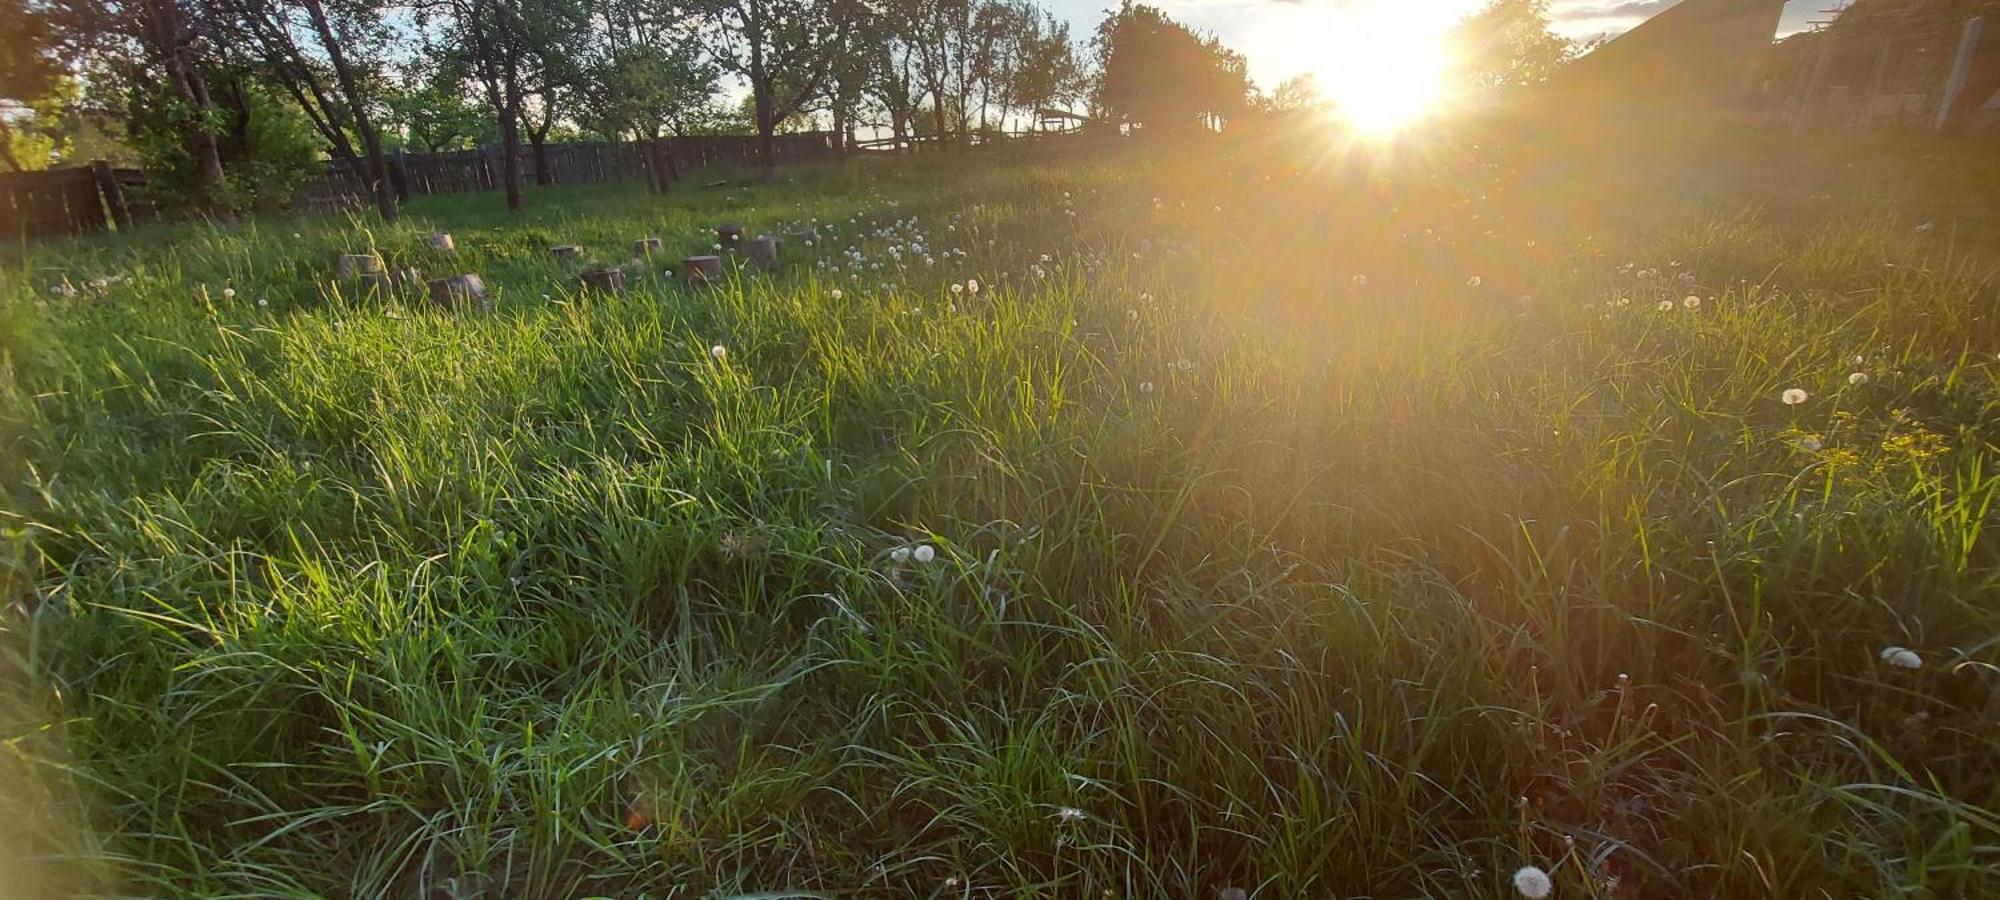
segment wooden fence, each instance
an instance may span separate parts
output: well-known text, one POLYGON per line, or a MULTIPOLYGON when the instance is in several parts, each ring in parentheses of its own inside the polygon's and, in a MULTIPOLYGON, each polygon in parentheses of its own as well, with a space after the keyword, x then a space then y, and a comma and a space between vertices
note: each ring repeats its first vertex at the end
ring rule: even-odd
POLYGON ((77 235, 104 230, 113 225, 123 229, 153 217, 154 210, 145 193, 143 173, 130 169, 115 169, 101 160, 88 166, 0 175, 0 218, 7 238, 77 235))
MULTIPOLYGON (((0 175, 0 233, 11 239, 81 235, 116 227, 124 229, 153 218, 155 211, 146 194, 144 173, 97 163, 92 166, 0 175)), ((714 166, 749 166, 761 163, 756 136, 721 135, 611 144, 591 142, 545 144, 540 155, 524 144, 519 155, 521 180, 527 187, 538 183, 538 172, 545 172, 549 185, 585 184, 644 179, 654 191, 663 191, 684 172, 714 166)), ((496 147, 431 153, 393 152, 388 159, 391 180, 400 197, 499 190, 503 182, 502 154, 496 147)), ((309 212, 330 212, 369 207, 371 178, 365 161, 335 160, 301 188, 294 206, 309 212)), ((777 135, 773 154, 780 165, 829 159, 836 155, 833 136, 829 132, 777 135)))
MULTIPOLYGON (((620 143, 583 142, 546 144, 539 153, 530 145, 523 145, 518 155, 520 177, 525 186, 544 183, 555 185, 586 184, 645 179, 654 190, 661 191, 684 171, 714 166, 749 166, 761 163, 756 136, 715 135, 620 143)), ((391 183, 401 197, 498 190, 503 183, 504 159, 498 147, 427 153, 392 152, 387 159, 391 183)), ((302 190, 302 204, 311 209, 349 208, 367 205, 371 182, 365 162, 336 161, 302 190)), ((778 165, 829 159, 836 155, 832 134, 818 132, 775 136, 774 157, 778 165)))

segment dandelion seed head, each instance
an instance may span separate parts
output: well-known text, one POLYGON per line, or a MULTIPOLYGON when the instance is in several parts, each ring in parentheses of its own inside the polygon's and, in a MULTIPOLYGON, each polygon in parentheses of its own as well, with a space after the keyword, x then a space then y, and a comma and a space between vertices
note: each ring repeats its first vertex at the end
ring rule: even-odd
POLYGON ((839 300, 843 298, 843 292, 839 289, 836 288, 831 290, 829 294, 830 298, 834 300, 839 300))
POLYGON ((1880 659, 1889 665, 1898 668, 1913 670, 1921 668, 1923 664, 1921 656, 1912 650, 1899 646, 1892 645, 1884 648, 1880 654, 1880 659))
POLYGON ((1682 301, 1683 307, 1689 310, 1698 310, 1701 306, 1703 301, 1700 297, 1693 295, 1688 295, 1682 301))
POLYGON ((920 544, 911 551, 911 557, 917 564, 928 564, 936 558, 936 549, 928 544, 920 544))
POLYGON ((1516 891, 1529 900, 1541 900, 1550 896, 1553 891, 1553 884, 1549 875, 1537 866, 1524 866, 1514 872, 1512 879, 1516 891))
POLYGON ((1850 374, 1847 380, 1850 385, 1857 386, 1866 385, 1871 380, 1871 376, 1867 372, 1857 371, 1850 374))
POLYGON ((1081 822, 1087 818, 1086 814, 1079 808, 1065 806, 1058 809, 1056 816, 1061 822, 1081 822))
POLYGON ((1802 388, 1789 388, 1782 392, 1781 397, 1783 403, 1790 406, 1796 406, 1806 403, 1810 398, 1809 393, 1802 388))
MULTIPOLYGON (((225 287, 220 294, 226 299, 233 299, 236 295, 236 290, 232 287, 225 287)), ((102 287, 102 278, 92 282, 92 287, 102 287)))
POLYGON ((728 354, 728 350, 724 345, 716 344, 711 347, 709 352, 712 358, 719 361, 724 360, 728 354))

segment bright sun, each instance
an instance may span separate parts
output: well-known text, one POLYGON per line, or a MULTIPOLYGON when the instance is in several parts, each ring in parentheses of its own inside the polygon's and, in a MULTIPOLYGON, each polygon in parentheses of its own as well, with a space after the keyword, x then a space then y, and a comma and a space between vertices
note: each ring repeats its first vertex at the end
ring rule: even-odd
POLYGON ((1335 117, 1363 136, 1380 139, 1392 136, 1439 111, 1450 100, 1447 74, 1452 64, 1446 46, 1447 33, 1465 12, 1458 3, 1403 0, 1352 0, 1324 11, 1324 28, 1316 28, 1319 48, 1312 70, 1335 117))

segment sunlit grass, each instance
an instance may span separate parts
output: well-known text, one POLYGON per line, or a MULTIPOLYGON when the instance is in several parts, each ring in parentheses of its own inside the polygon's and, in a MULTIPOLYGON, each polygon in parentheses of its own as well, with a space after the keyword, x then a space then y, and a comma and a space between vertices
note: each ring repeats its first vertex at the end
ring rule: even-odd
POLYGON ((143 894, 566 896, 809 890, 870 895, 1315 896, 1512 896, 1522 866, 1547 869, 1560 896, 1975 896, 1996 888, 1996 736, 1996 334, 1989 163, 1949 152, 1896 181, 1829 165, 1807 173, 1758 147, 1730 156, 1588 158, 1472 140, 1388 163, 1293 160, 1255 146, 1194 152, 882 161, 791 173, 779 183, 649 197, 627 186, 537 192, 518 221, 487 196, 423 201, 400 224, 276 219, 33 248, 4 286, 13 672, 5 796, 33 799, 41 827, 19 829, 38 878, 143 894), (582 293, 548 246, 574 242, 617 264, 637 237, 661 235, 672 257, 706 250, 720 221, 780 234, 819 220, 820 237, 787 247, 787 271, 690 291, 650 262, 621 297, 582 293), (332 253, 368 247, 432 273, 478 271, 497 294, 492 313, 438 311, 414 296, 367 298, 329 280, 332 253), (454 231, 457 260, 425 257, 418 235, 454 231))

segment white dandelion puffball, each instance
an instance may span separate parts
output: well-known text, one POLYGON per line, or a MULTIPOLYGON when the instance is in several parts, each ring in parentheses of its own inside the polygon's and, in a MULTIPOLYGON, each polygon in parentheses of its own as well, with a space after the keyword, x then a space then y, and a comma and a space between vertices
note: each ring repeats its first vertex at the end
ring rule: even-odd
POLYGON ((1155 386, 1153 382, 1147 381, 1140 384, 1139 389, 1142 394, 1151 394, 1155 391, 1155 386))
POLYGON ((1702 299, 1694 295, 1689 295, 1683 299, 1682 304, 1687 310, 1698 310, 1702 304, 1702 299))
POLYGON ((265 307, 269 306, 267 298, 259 298, 257 301, 257 305, 261 307, 265 307))
POLYGON ((1847 380, 1850 385, 1859 386, 1866 385, 1872 379, 1867 372, 1857 371, 1850 374, 1847 380))
POLYGON ((961 294, 965 291, 965 284, 955 283, 951 285, 951 291, 954 295, 961 294))
POLYGON ((710 354, 712 358, 719 361, 724 360, 728 354, 728 350, 724 345, 716 344, 710 348, 710 354))
POLYGON ((1673 301, 1664 299, 1659 302, 1658 307, 1659 311, 1671 311, 1674 307, 1673 301))
POLYGON ((829 295, 832 300, 839 300, 843 298, 843 292, 839 289, 836 288, 831 290, 829 295))
POLYGON ((1788 388, 1781 395, 1782 402, 1790 406, 1795 406, 1803 404, 1809 400, 1810 396, 1808 392, 1800 388, 1788 388))
POLYGON ((936 558, 936 551, 931 545, 923 544, 914 548, 911 552, 911 557, 917 564, 928 564, 936 558))
MULTIPOLYGON (((225 287, 220 294, 226 299, 231 299, 235 297, 236 291, 231 287, 225 287)), ((98 286, 98 282, 93 282, 93 286, 98 286)))
POLYGON ((1543 870, 1534 866, 1525 866, 1515 871, 1512 878, 1515 888, 1522 896, 1531 900, 1540 900, 1551 896, 1553 892, 1553 884, 1549 875, 1543 870))
POLYGON ((977 279, 967 279, 966 287, 968 294, 977 294, 980 287, 977 279))
POLYGON ((891 550, 890 557, 893 563, 900 564, 907 562, 912 557, 912 552, 910 548, 906 547, 899 547, 891 550))
POLYGON ((1888 665, 1899 668, 1913 670, 1921 668, 1923 659, 1915 652, 1905 647, 1891 645, 1884 648, 1880 654, 1880 658, 1888 665))
POLYGON ((1057 813, 1057 817, 1060 821, 1067 822, 1081 822, 1086 818, 1086 814, 1082 810, 1072 807, 1065 806, 1058 809, 1057 813))
POLYGON ((1483 282, 1482 277, 1474 275, 1467 280, 1467 286, 1473 288, 1477 288, 1481 286, 1483 282))

